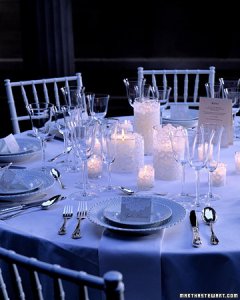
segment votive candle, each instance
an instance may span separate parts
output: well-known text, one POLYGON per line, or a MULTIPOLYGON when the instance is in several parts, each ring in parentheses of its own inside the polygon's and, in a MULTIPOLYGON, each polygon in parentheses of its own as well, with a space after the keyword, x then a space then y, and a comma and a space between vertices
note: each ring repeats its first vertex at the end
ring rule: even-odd
POLYGON ((211 178, 213 187, 214 186, 222 186, 226 184, 226 176, 227 168, 225 163, 218 163, 218 165, 215 171, 213 172, 211 178))
POLYGON ((88 174, 89 178, 96 178, 100 177, 100 176, 102 172, 102 168, 103 162, 102 164, 102 159, 99 155, 95 155, 95 154, 90 158, 89 159, 87 164, 88 166, 88 174))
POLYGON ((240 172, 240 152, 238 151, 236 152, 235 153, 235 167, 237 172, 240 172))
POLYGON ((145 165, 139 169, 137 180, 137 185, 140 190, 146 190, 152 188, 154 185, 154 181, 155 173, 154 169, 152 165, 145 165))

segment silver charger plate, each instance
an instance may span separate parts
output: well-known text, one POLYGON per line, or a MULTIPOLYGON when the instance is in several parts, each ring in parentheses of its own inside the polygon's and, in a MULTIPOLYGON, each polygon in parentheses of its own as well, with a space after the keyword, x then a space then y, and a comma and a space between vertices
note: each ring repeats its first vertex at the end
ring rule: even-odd
POLYGON ((16 140, 20 147, 20 151, 15 153, 0 153, 0 162, 11 162, 15 163, 16 162, 20 162, 28 159, 37 154, 41 153, 41 146, 39 140, 36 138, 31 139, 27 138, 18 138, 17 136, 16 140))
POLYGON ((4 195, 0 195, 0 202, 19 202, 23 200, 27 200, 35 197, 51 188, 54 185, 55 181, 53 177, 49 174, 45 174, 45 173, 39 170, 17 170, 16 168, 15 172, 22 172, 24 171, 29 173, 29 176, 38 180, 43 183, 39 187, 34 190, 25 193, 15 194, 4 195))
POLYGON ((176 202, 168 199, 154 196, 145 196, 143 197, 151 198, 154 203, 156 202, 160 204, 164 205, 170 208, 172 212, 172 216, 166 223, 146 228, 126 228, 118 226, 114 226, 114 225, 107 222, 104 216, 104 209, 113 203, 113 201, 121 201, 121 197, 115 197, 100 201, 93 204, 88 213, 88 219, 93 223, 97 225, 116 232, 135 234, 152 234, 160 230, 176 225, 182 221, 186 215, 186 211, 184 207, 176 202))
POLYGON ((126 228, 147 228, 161 225, 167 222, 168 222, 171 217, 172 213, 172 210, 167 206, 157 202, 156 201, 152 203, 152 211, 150 216, 150 220, 147 222, 131 220, 121 220, 121 202, 117 200, 112 203, 106 208, 104 209, 103 214, 105 218, 111 224, 115 226, 118 226, 126 228))

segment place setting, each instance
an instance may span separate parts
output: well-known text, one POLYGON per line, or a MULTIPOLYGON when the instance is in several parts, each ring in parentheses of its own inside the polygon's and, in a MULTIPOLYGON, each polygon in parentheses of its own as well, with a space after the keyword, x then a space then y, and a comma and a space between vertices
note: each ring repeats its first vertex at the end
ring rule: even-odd
POLYGON ((0 139, 0 162, 10 162, 15 163, 25 161, 41 153, 41 149, 39 141, 33 138, 16 137, 12 134, 10 134, 4 138, 0 139))
POLYGON ((117 196, 108 198, 97 202, 90 207, 88 213, 88 219, 92 222, 97 225, 116 232, 135 234, 151 234, 163 229, 176 225, 184 219, 186 212, 184 207, 176 202, 169 199, 157 196, 145 195, 135 195, 133 196, 117 196))

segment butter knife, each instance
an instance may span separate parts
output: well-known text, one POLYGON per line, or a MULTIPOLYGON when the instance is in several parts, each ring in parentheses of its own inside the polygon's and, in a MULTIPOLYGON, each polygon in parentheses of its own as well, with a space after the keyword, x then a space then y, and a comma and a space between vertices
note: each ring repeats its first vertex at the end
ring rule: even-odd
POLYGON ((198 223, 195 210, 191 210, 190 215, 190 222, 192 227, 193 237, 192 243, 193 247, 200 247, 202 243, 199 232, 198 223))
POLYGON ((59 200, 61 196, 60 194, 58 195, 56 195, 47 200, 42 200, 28 203, 15 206, 10 207, 3 209, 0 210, 0 215, 6 214, 12 212, 20 211, 25 209, 35 207, 42 206, 43 209, 46 209, 46 205, 42 205, 44 203, 48 204, 47 205, 48 206, 53 204, 59 200))

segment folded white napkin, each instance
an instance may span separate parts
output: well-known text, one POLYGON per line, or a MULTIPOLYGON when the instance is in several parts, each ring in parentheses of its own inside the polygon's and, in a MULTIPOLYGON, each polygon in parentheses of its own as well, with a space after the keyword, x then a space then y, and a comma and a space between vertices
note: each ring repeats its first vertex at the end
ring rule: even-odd
POLYGON ((24 182, 25 180, 23 174, 20 173, 20 174, 15 173, 13 170, 7 169, 9 170, 4 171, 2 175, 0 173, 0 190, 4 191, 15 190, 30 190, 36 186, 36 184, 35 180, 33 180, 30 182, 24 182))
POLYGON ((19 147, 18 143, 13 134, 10 134, 4 138, 0 139, 0 153, 15 153, 19 152, 20 148, 20 145, 19 147))

